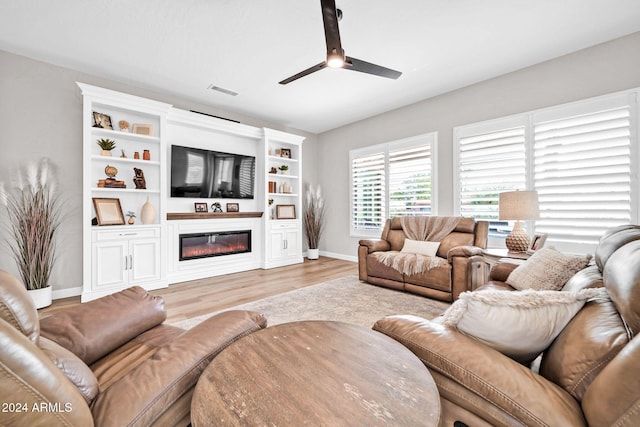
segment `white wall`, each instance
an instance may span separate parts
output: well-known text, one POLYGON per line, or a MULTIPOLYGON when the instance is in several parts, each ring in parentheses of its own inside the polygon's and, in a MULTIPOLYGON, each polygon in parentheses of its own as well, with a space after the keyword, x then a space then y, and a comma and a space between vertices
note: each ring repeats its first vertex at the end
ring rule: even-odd
POLYGON ((328 224, 320 245, 321 252, 349 259, 355 259, 359 237, 349 236, 349 173, 348 154, 351 149, 400 139, 434 131, 438 132, 437 161, 438 165, 436 206, 438 215, 453 215, 452 131, 454 127, 573 101, 640 86, 640 32, 622 38, 467 87, 327 132, 319 135, 319 182, 324 190, 328 205, 328 224))
MULTIPOLYGON (((9 182, 11 173, 17 165, 46 156, 59 168, 58 178, 65 205, 65 220, 60 229, 58 258, 51 280, 55 298, 67 296, 69 289, 82 287, 82 235, 81 222, 82 200, 82 97, 75 82, 77 81, 168 103, 179 109, 199 111, 236 120, 251 126, 271 128, 306 136, 303 153, 305 167, 303 179, 314 183, 316 175, 317 139, 316 135, 289 128, 278 124, 225 111, 171 96, 140 89, 126 84, 112 81, 0 51, 0 182, 9 182)), ((3 206, 0 210, 0 268, 17 276, 17 269, 7 246, 6 212, 3 206)))

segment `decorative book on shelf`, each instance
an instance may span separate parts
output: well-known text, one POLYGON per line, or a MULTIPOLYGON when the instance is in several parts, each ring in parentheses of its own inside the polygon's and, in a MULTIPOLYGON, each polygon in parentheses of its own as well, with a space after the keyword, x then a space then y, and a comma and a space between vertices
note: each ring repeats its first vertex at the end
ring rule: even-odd
POLYGON ((100 179, 102 180, 98 180, 98 184, 97 187, 100 188, 126 188, 126 185, 124 181, 112 179, 100 179))

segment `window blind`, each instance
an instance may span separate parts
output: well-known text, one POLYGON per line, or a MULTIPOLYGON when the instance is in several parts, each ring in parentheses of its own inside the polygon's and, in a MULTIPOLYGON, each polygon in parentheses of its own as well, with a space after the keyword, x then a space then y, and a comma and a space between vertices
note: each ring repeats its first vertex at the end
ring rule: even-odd
POLYGON ((534 178, 533 185, 538 192, 541 218, 535 224, 535 232, 548 233, 550 241, 572 244, 596 244, 605 230, 611 227, 632 222, 631 203, 631 112, 628 105, 579 115, 534 123, 534 178))
POLYGON ((429 145, 421 145, 412 147, 390 150, 388 155, 389 169, 389 216, 431 214, 431 149, 429 145))
POLYGON ((352 183, 352 229, 363 230, 378 229, 382 228, 383 224, 386 219, 384 214, 385 208, 385 152, 381 152, 352 158, 352 175, 351 179, 352 183))

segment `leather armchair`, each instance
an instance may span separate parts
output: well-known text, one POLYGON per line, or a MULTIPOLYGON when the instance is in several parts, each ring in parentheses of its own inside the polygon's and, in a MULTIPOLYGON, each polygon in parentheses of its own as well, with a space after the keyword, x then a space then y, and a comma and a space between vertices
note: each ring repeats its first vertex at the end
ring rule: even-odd
POLYGON ((150 426, 189 425, 191 397, 198 378, 210 361, 224 348, 239 338, 266 326, 266 319, 258 313, 247 311, 230 311, 219 314, 186 331, 163 323, 166 317, 163 300, 135 287, 81 305, 60 310, 40 319, 31 299, 21 282, 0 269, 0 402, 7 405, 0 418, 3 425, 24 426, 150 426))
MULTIPOLYGON (((532 369, 517 362, 477 340, 445 326, 436 319, 430 321, 412 316, 393 316, 379 320, 373 327, 402 343, 419 357, 434 377, 441 397, 442 414, 441 425, 494 426, 640 426, 640 287, 640 226, 625 226, 614 229, 602 236, 595 256, 596 264, 580 271, 567 282, 563 290, 574 291, 590 287, 606 287, 611 300, 588 302, 542 354, 539 369, 532 369)), ((498 264, 492 270, 488 289, 514 290, 504 282, 516 264, 498 264)), ((495 325, 497 329, 509 325, 495 325)))
MULTIPOLYGON (((368 239, 360 240, 358 251, 359 279, 377 285, 405 291, 424 296, 445 301, 454 301, 461 292, 473 289, 473 263, 477 261, 487 243, 488 233, 488 221, 476 221, 472 218, 462 218, 454 230, 448 235, 442 239, 436 255, 448 262, 444 265, 439 266, 418 274, 407 275, 400 272, 379 262, 373 254, 386 251, 399 251, 403 248, 405 236, 399 216, 387 221, 379 239, 368 239)), ((417 217, 406 217, 409 221, 417 217)), ((482 261, 477 265, 485 265, 482 261)))

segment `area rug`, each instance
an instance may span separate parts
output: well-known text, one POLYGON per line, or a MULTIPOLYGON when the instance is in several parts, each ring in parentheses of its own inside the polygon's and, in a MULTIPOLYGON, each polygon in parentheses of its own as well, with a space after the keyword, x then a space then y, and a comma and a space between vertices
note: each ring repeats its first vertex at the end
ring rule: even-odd
MULTIPOLYGON (((262 313, 268 320, 268 326, 303 320, 332 320, 370 327, 379 319, 388 315, 405 314, 417 315, 429 320, 440 315, 450 304, 395 290, 380 287, 362 282, 354 275, 342 278, 272 296, 267 298, 233 307, 227 310, 238 309, 252 310, 262 313)), ((219 312, 219 311, 176 322, 176 326, 188 329, 219 312)))

